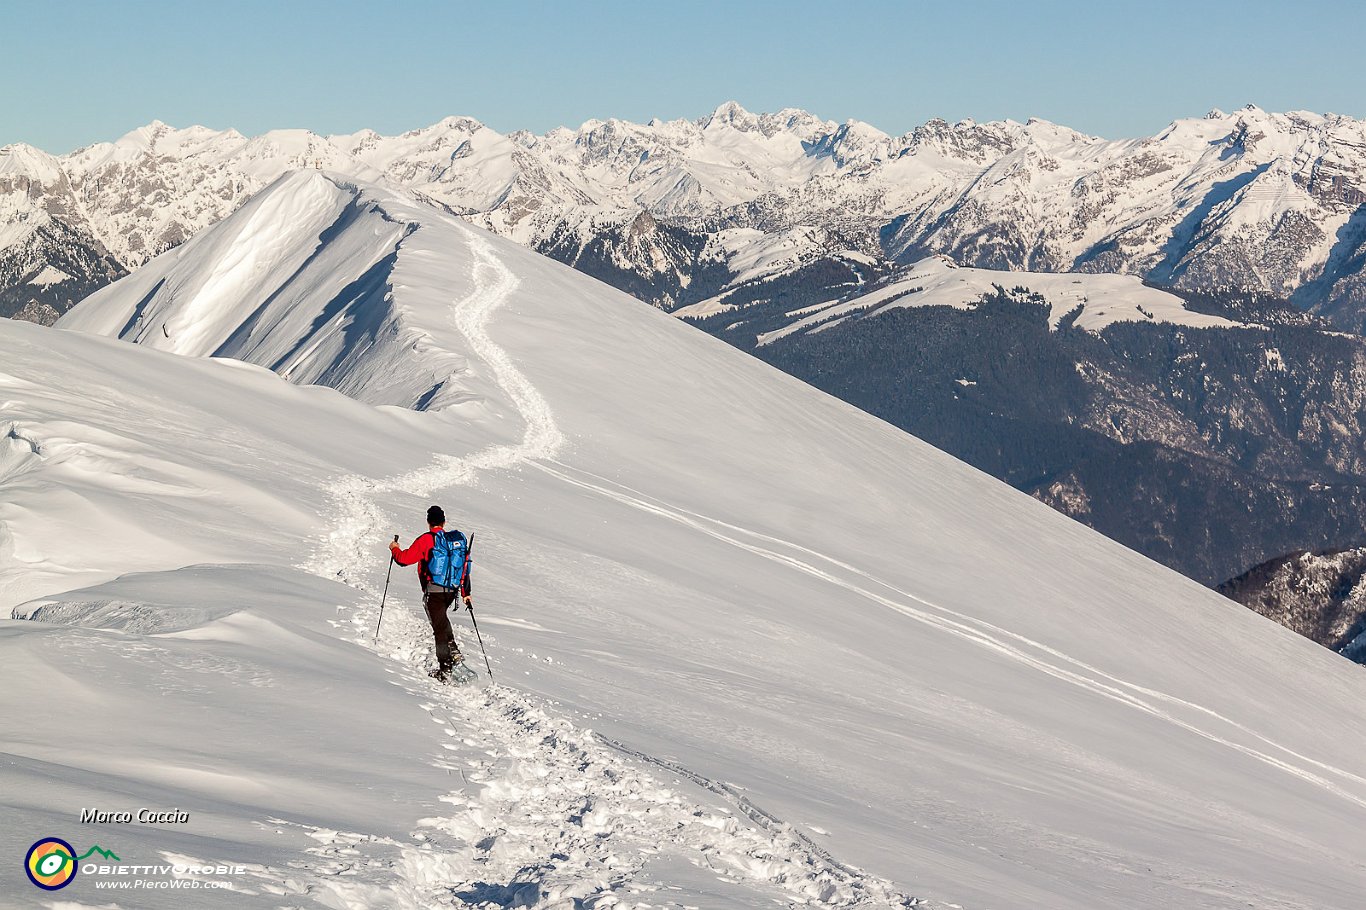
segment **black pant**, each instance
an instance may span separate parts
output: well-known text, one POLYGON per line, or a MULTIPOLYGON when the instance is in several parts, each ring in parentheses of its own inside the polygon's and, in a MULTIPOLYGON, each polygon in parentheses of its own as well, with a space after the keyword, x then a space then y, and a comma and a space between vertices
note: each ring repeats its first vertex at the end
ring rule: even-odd
POLYGON ((433 591, 424 594, 423 602, 434 633, 437 657, 440 670, 449 672, 459 651, 455 643, 452 626, 447 612, 459 594, 455 591, 433 591))

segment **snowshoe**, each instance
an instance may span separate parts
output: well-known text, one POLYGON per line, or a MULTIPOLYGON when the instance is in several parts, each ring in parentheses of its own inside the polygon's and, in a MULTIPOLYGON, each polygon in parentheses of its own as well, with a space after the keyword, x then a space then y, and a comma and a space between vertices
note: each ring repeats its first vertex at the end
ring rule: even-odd
POLYGON ((449 680, 452 684, 461 685, 465 685, 473 682, 478 679, 478 674, 464 661, 463 657, 458 657, 448 674, 449 680))
POLYGON ((439 669, 431 670, 428 675, 439 682, 454 685, 465 685, 475 681, 478 677, 477 673, 464 662, 463 657, 458 657, 452 667, 445 670, 439 669))

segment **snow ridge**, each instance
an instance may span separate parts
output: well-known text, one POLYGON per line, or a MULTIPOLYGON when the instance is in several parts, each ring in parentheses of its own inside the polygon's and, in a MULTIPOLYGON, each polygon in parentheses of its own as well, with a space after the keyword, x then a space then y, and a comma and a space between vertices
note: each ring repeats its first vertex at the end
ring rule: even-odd
POLYGON ((565 442, 546 401, 517 368, 505 351, 487 336, 488 317, 516 290, 519 280, 498 258, 487 241, 476 229, 464 228, 474 259, 475 292, 452 308, 452 322, 491 370, 495 380, 508 395, 527 426, 520 443, 496 445, 466 457, 438 454, 429 465, 384 481, 357 475, 337 479, 335 486, 337 520, 314 564, 337 566, 335 577, 352 584, 346 567, 363 563, 370 553, 376 529, 383 525, 383 514, 375 504, 378 495, 401 493, 424 497, 439 489, 472 484, 480 471, 510 468, 537 458, 551 458, 565 442))
MULTIPOLYGON (((478 729, 477 743, 493 747, 470 773, 455 765, 465 783, 480 787, 473 796, 462 789, 441 798, 460 809, 450 816, 425 819, 421 825, 453 840, 464 859, 432 851, 428 833, 416 832, 414 846, 361 834, 313 833, 325 846, 306 880, 285 876, 289 892, 332 893, 339 906, 360 908, 403 894, 402 907, 430 907, 434 899, 457 906, 586 906, 615 893, 659 890, 644 873, 660 845, 714 871, 722 882, 774 890, 774 899, 789 906, 908 908, 921 903, 883 880, 841 863, 791 825, 754 805, 733 787, 587 731, 536 706, 530 697, 492 683, 482 690, 436 686, 424 677, 431 631, 416 613, 394 608, 384 618, 380 650, 402 667, 403 683, 447 731, 478 729), (647 763, 722 797, 752 823, 752 828, 674 792, 638 767, 647 763), (382 854, 398 849, 404 859, 396 863, 381 856, 355 860, 361 846, 382 854), (341 868, 357 878, 339 879, 341 868)), ((508 300, 520 283, 479 231, 466 229, 474 263, 474 292, 453 307, 452 320, 512 402, 526 427, 519 443, 495 445, 465 457, 438 455, 429 465, 384 481, 351 475, 335 482, 336 522, 311 565, 335 568, 335 577, 375 598, 378 593, 347 570, 369 559, 386 517, 377 504, 379 496, 404 493, 420 497, 475 482, 481 472, 552 460, 565 442, 546 400, 487 333, 489 317, 508 300)), ((349 623, 358 643, 370 644, 372 614, 368 607, 355 612, 349 623)), ((260 869, 262 879, 280 880, 280 870, 260 869)), ((496 647, 496 632, 485 636, 496 647)))

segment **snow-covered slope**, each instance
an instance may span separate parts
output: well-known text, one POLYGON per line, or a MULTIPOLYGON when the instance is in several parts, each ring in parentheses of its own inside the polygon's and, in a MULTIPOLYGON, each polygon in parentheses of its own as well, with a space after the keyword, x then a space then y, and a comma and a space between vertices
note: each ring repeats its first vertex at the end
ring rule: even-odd
MULTIPOLYGON (((414 276, 364 303, 398 333, 424 326, 436 375, 464 357, 448 384, 465 392, 456 407, 415 412, 364 403, 389 398, 391 379, 357 354, 355 400, 228 362, 192 360, 76 333, 0 324, 6 453, 0 477, 0 592, 21 619, 0 622, 4 686, 3 851, 14 857, 45 833, 100 844, 140 863, 175 856, 247 864, 239 882, 256 896, 155 892, 117 906, 693 906, 906 906, 910 895, 966 908, 1353 907, 1366 880, 1354 843, 1366 816, 1362 678, 1349 663, 1108 541, 903 433, 572 271, 381 190, 314 173, 289 178, 205 236, 178 261, 220 270, 236 236, 253 256, 251 221, 269 208, 314 227, 344 198, 404 225, 394 269, 414 276), (477 534, 475 599, 498 686, 484 691, 440 691, 420 674, 427 639, 408 572, 394 574, 379 647, 370 649, 390 533, 414 533, 432 500, 477 534), (144 806, 187 809, 188 825, 77 826, 78 808, 144 806)), ((268 360, 330 311, 334 289, 318 281, 242 355, 268 360)), ((263 289, 242 269, 204 318, 218 336, 251 323, 263 289)), ((195 297, 162 296, 209 282, 166 263, 152 263, 168 280, 150 299, 184 337, 195 297)), ((115 324, 150 293, 135 280, 89 302, 71 318, 115 324)), ((296 235, 288 220, 273 225, 282 261, 325 255, 328 240, 296 235)), ((8 866, 0 884, 24 906, 51 903, 8 866)), ((113 901, 87 875, 60 896, 98 907, 113 901)))
MULTIPOLYGON (((822 331, 852 317, 877 315, 893 308, 931 306, 969 307, 1000 288, 1011 294, 1019 289, 1042 296, 1050 306, 1049 321, 1054 328, 1068 316, 1076 327, 1095 332, 1117 322, 1147 322, 1206 327, 1238 327, 1242 324, 1221 317, 1193 312, 1179 296, 1143 284, 1137 277, 1118 275, 1031 273, 957 267, 944 257, 929 257, 896 274, 895 278, 868 292, 790 311, 791 324, 759 336, 760 344, 796 333, 822 331)), ((698 317, 720 312, 727 307, 724 295, 675 311, 675 315, 698 317)))
MULTIPOLYGON (((907 264, 939 252, 961 264, 992 269, 1126 273, 1185 288, 1233 287, 1266 291, 1324 311, 1354 330, 1366 316, 1361 204, 1366 201, 1366 122, 1334 114, 1268 113, 1253 106, 1175 122, 1156 136, 1120 141, 1101 140, 1046 121, 976 123, 933 120, 898 138, 856 121, 839 124, 796 109, 756 115, 729 101, 705 118, 636 124, 609 118, 536 136, 523 130, 503 135, 470 118, 454 117, 388 138, 371 131, 327 138, 300 130, 278 130, 250 139, 233 130, 175 129, 159 122, 60 158, 15 145, 0 154, 51 174, 38 195, 58 200, 73 214, 61 220, 130 270, 219 220, 284 172, 305 166, 401 185, 480 224, 667 308, 699 302, 744 279, 757 262, 779 265, 776 247, 806 246, 808 253, 786 259, 792 268, 818 254, 849 252, 907 264), (697 244, 632 243, 640 213, 700 236, 697 244)), ((16 188, 0 183, 0 254, 22 230, 16 188)))
POLYGON ((217 228, 154 260, 124 282, 98 293, 63 318, 63 327, 109 335, 185 355, 231 357, 263 365, 296 382, 328 385, 370 403, 440 408, 467 394, 449 384, 451 375, 466 368, 465 357, 441 347, 440 336, 450 331, 449 306, 463 292, 459 282, 446 282, 443 262, 464 235, 454 219, 439 217, 429 208, 388 194, 383 205, 353 184, 328 178, 318 171, 299 171, 278 180, 279 192, 264 191, 217 228))

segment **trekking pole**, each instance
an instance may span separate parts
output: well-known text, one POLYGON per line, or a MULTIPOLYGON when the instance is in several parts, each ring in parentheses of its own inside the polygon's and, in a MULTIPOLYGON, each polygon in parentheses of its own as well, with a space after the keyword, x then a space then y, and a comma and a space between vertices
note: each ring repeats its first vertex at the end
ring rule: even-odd
MULTIPOLYGON (((382 597, 376 629, 372 640, 372 644, 376 643, 380 629, 385 601, 387 598, 387 592, 394 562, 393 556, 391 552, 384 590, 382 597)), ((396 544, 399 540, 399 535, 395 534, 393 539, 396 544)))
MULTIPOLYGON (((459 583, 456 587, 457 593, 463 589, 469 572, 475 536, 472 532, 468 539, 465 556, 459 583)), ((485 662, 487 671, 491 682, 494 680, 487 654, 482 641, 482 637, 479 632, 472 604, 472 600, 466 595, 466 607, 470 614, 473 627, 480 645, 485 662)))
POLYGON ((485 648, 484 647, 481 636, 479 632, 472 605, 472 601, 467 599, 467 609, 470 613, 472 624, 481 648, 486 665, 486 667, 491 683, 493 680, 493 676, 485 648))

